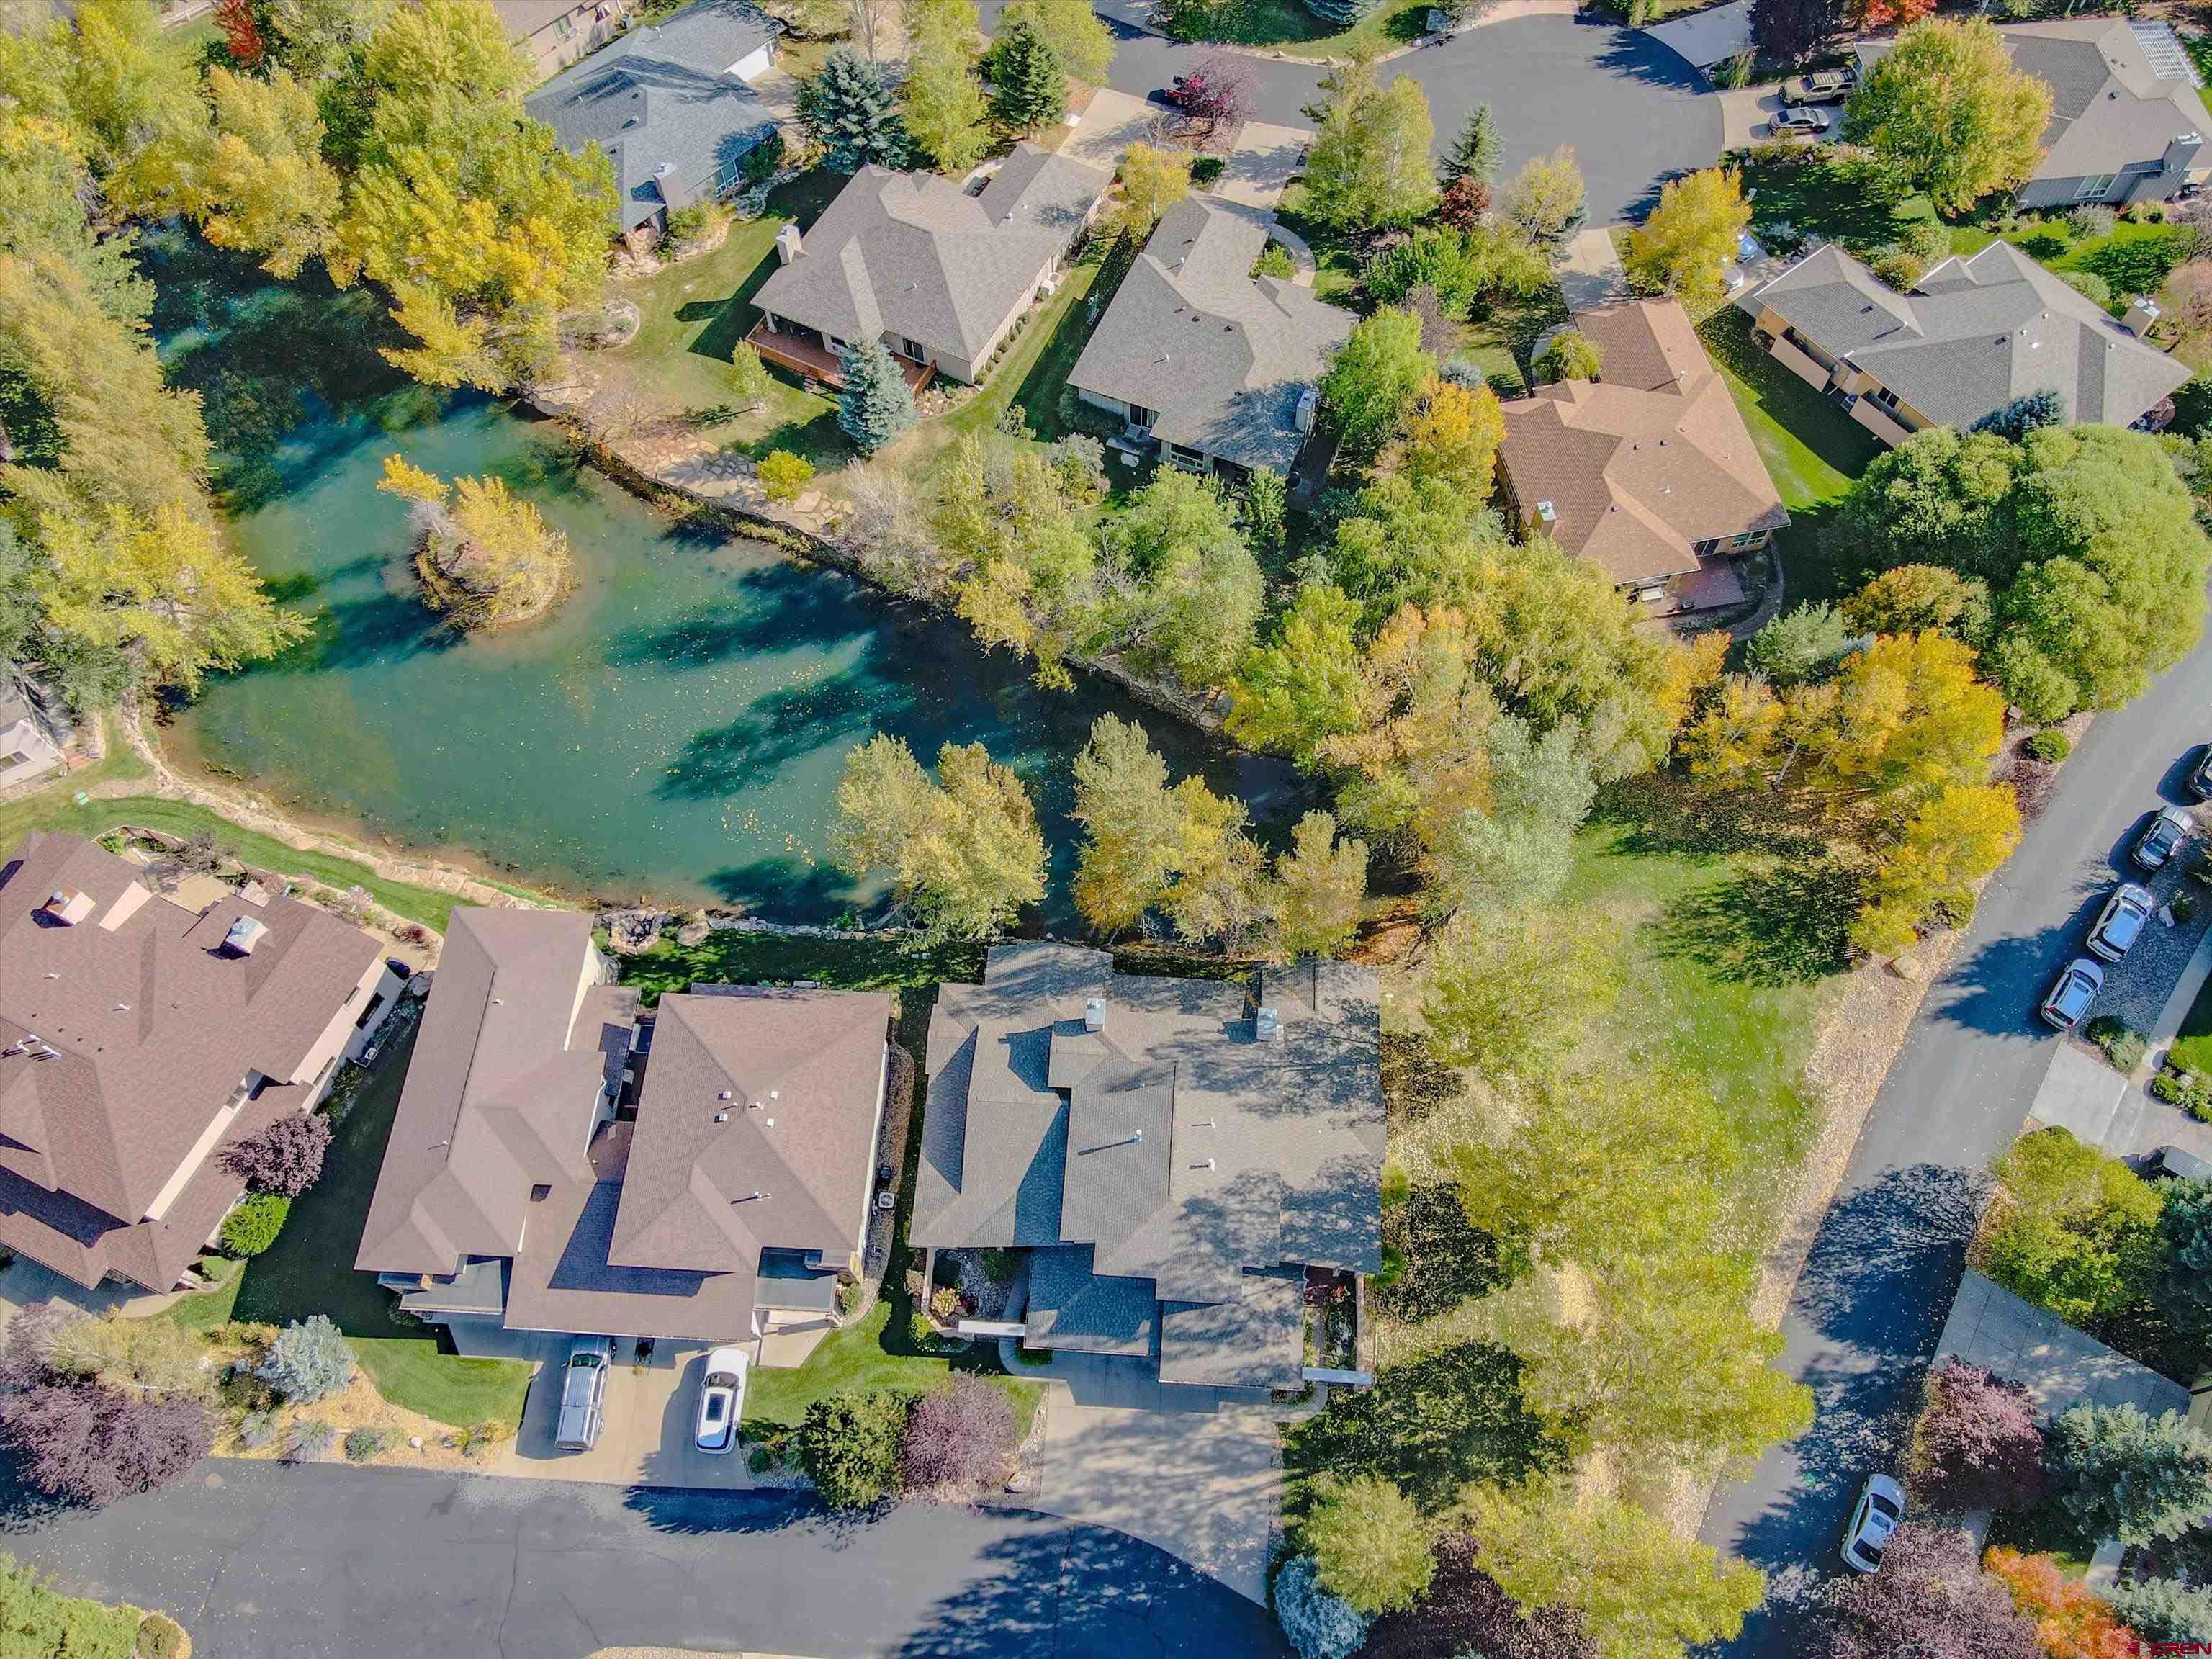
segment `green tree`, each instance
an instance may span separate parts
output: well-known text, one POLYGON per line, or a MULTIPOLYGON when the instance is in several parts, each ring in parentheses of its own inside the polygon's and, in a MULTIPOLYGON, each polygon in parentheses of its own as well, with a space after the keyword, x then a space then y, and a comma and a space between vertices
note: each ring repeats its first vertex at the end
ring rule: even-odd
POLYGON ((1135 578, 1135 592, 1123 595, 1117 606, 1127 653, 1137 664, 1170 671, 1186 686, 1209 687, 1228 684, 1251 644, 1264 601, 1265 579, 1239 532, 1218 483, 1174 468, 1163 468, 1109 527, 1107 554, 1120 575, 1135 578))
POLYGON ((533 618, 557 601, 570 585, 571 559, 566 538, 548 526, 534 505, 511 495, 497 476, 459 478, 451 486, 394 453, 386 459, 379 489, 416 503, 416 521, 423 540, 416 563, 428 602, 459 629, 494 628, 533 618))
POLYGON ((912 392, 896 362, 880 339, 850 343, 841 356, 842 386, 839 395, 837 426, 864 455, 873 455, 913 425, 916 418, 912 392))
POLYGON ((2178 1324, 2194 1334, 2212 1330, 2212 1180, 2173 1181, 2165 1185, 2159 1225, 2165 1256, 2156 1301, 2178 1324))
POLYGON ((2159 1194, 2122 1163, 2081 1143, 2062 1127, 2023 1135, 1992 1169, 1998 1185, 1984 1235, 1984 1270, 2006 1289, 2093 1334, 2140 1303, 2159 1270, 2159 1194))
POLYGON ((832 832, 832 853, 840 866, 855 877, 889 876, 897 901, 915 914, 932 938, 981 939, 1003 933, 1024 906, 1037 903, 1044 894, 1046 850, 1030 796, 1012 769, 992 762, 982 744, 945 744, 939 752, 936 780, 927 777, 903 740, 881 733, 848 753, 836 793, 838 818, 832 832))
POLYGON ((1848 627, 1861 634, 1903 634, 1932 630, 1945 633, 1972 646, 1981 642, 1990 623, 1990 599, 1987 582, 1932 564, 1904 564, 1882 572, 1844 602, 1841 612, 1848 627))
POLYGON ((266 28, 270 59, 303 82, 319 82, 337 76, 349 55, 365 46, 395 0, 268 0, 266 28))
POLYGON ((1104 85, 1116 50, 1110 32, 1086 0, 1011 0, 1000 13, 999 27, 1002 33, 1017 27, 1025 27, 1054 49, 1066 74, 1095 86, 1104 85))
POLYGON ((1480 914, 1520 910, 1549 904, 1564 887, 1573 866, 1573 838, 1595 802, 1596 784, 1571 722, 1539 736, 1524 719, 1504 714, 1489 724, 1484 739, 1489 762, 1488 811, 1463 811, 1431 849, 1432 885, 1429 902, 1432 911, 1465 908, 1480 914))
POLYGON ((1750 222, 1751 210, 1742 193, 1740 172, 1714 167, 1663 184, 1659 202, 1644 223, 1631 233, 1625 264, 1631 278, 1649 289, 1674 294, 1699 305, 1717 302, 1723 292, 1723 268, 1736 258, 1739 235, 1750 222))
POLYGON ((65 129, 67 148, 87 159, 94 174, 104 179, 128 169, 156 134, 180 128, 199 116, 197 62, 183 37, 164 32, 157 9, 146 0, 85 0, 71 8, 73 20, 50 16, 35 27, 0 36, 0 99, 12 100, 23 116, 54 120, 65 129))
POLYGON ((1539 383, 1555 383, 1571 380, 1597 380, 1602 374, 1602 356, 1595 344, 1578 331, 1570 328, 1555 336, 1539 356, 1534 366, 1539 383))
POLYGON ((1263 465, 1254 469, 1247 477, 1244 506, 1244 523, 1249 541, 1255 551, 1271 553, 1280 550, 1284 543, 1288 486, 1283 475, 1263 465))
POLYGON ((113 321, 135 327, 143 324, 152 310, 153 289, 137 266, 137 237, 125 228, 99 235, 88 219, 86 205, 97 193, 87 165, 61 121, 0 109, 0 257, 33 262, 43 255, 58 259, 76 271, 91 301, 113 321))
POLYGON ((1434 360, 1422 347, 1419 320, 1409 311, 1383 310, 1361 320, 1335 356, 1320 388, 1322 404, 1352 455, 1371 455, 1396 432, 1437 369, 1434 360))
POLYGON ((1356 935, 1367 894, 1368 848, 1363 840, 1339 836, 1335 817, 1325 811, 1310 811, 1294 826, 1292 847, 1277 858, 1274 871, 1275 944, 1279 954, 1290 960, 1307 956, 1330 957, 1339 954, 1356 935))
POLYGON ((2058 1499, 2088 1537, 2140 1546, 2179 1536, 2198 1526, 2212 1506, 2212 1443, 2184 1419, 2170 1413, 2153 1418, 2131 1403, 2112 1407, 2085 1401, 2062 1413, 2050 1431, 2048 1462, 2058 1499))
POLYGON ((1418 484, 1399 471, 1376 478, 1360 491, 1338 523, 1328 560, 1335 579, 1364 606, 1365 632, 1379 627, 1405 605, 1466 606, 1476 603, 1489 557, 1507 539, 1501 519, 1434 479, 1418 484))
POLYGON ((1853 630, 1834 606, 1819 601, 1801 605, 1773 619, 1753 635, 1745 650, 1746 666, 1775 685, 1785 688, 1825 678, 1841 660, 1852 642, 1853 630))
POLYGON ((1477 104, 1469 112, 1440 167, 1439 182, 1446 185, 1462 178, 1471 178, 1487 185, 1494 180, 1499 160, 1501 143, 1489 104, 1477 104))
POLYGON ((980 26, 974 0, 924 0, 908 8, 905 15, 909 63, 902 94, 905 125, 911 137, 942 172, 963 175, 978 161, 989 148, 988 104, 974 68, 975 44, 980 26))
POLYGON ((815 469, 811 460, 787 450, 775 449, 757 463, 756 474, 767 500, 772 503, 784 503, 796 501, 815 476, 815 469))
POLYGON ((1367 1617, 1412 1607, 1427 1589, 1436 1568, 1430 1529, 1417 1507, 1396 1486, 1378 1476, 1369 1474, 1350 1478, 1324 1477, 1298 1528, 1325 1589, 1367 1617))
POLYGON ((910 1395, 890 1389, 834 1395, 810 1404, 793 1439, 799 1459, 825 1504, 834 1510, 866 1508, 896 1492, 899 1480, 899 1447, 911 1406, 910 1395))
POLYGON ((740 339, 731 349, 731 371, 728 384, 732 402, 743 408, 755 410, 765 406, 772 394, 775 382, 757 349, 750 342, 740 339))
POLYGON ((2042 160, 2041 135, 2051 121, 2051 94, 2048 82, 2014 65, 1991 19, 1978 16, 1966 19, 1930 19, 1904 31, 1893 50, 1874 65, 1847 106, 1842 132, 1848 142, 1865 145, 1914 185, 1927 191, 1941 213, 1960 214, 1982 198, 2020 185, 2042 160))
POLYGON ((899 115, 896 83, 885 68, 866 61, 848 48, 842 47, 830 54, 819 73, 799 82, 798 112, 801 125, 823 148, 825 164, 837 172, 850 173, 868 163, 896 169, 908 162, 908 137, 899 115))
POLYGON ((1360 607, 1332 585, 1314 583, 1301 589, 1268 644, 1249 651, 1231 688, 1231 705, 1226 728, 1237 741, 1253 748, 1288 752, 1303 769, 1314 767, 1328 738, 1358 729, 1363 707, 1354 628, 1360 607))
POLYGON ((1085 831, 1073 889, 1078 908, 1095 929, 1109 935, 1126 930, 1155 907, 1166 909, 1186 938, 1204 938, 1255 924, 1259 864, 1244 830, 1246 816, 1242 804, 1214 796, 1195 775, 1169 786, 1165 762, 1152 749, 1142 726, 1102 715, 1074 763, 1075 800, 1073 816, 1085 831))
POLYGON ((1401 76, 1380 84, 1370 58, 1358 54, 1322 80, 1322 100, 1304 112, 1317 127, 1309 150, 1304 177, 1305 209, 1319 223, 1345 230, 1380 228, 1410 224, 1425 215, 1436 202, 1437 188, 1431 161, 1434 126, 1425 95, 1413 77, 1401 76))
POLYGON ((1529 159, 1504 186, 1499 202, 1499 216, 1540 247, 1554 247, 1579 228, 1585 217, 1587 207, 1586 186, 1571 147, 1563 147, 1544 155, 1529 159))
POLYGON ((1486 732, 1500 712, 1496 694, 1474 666, 1467 617, 1443 606, 1425 611, 1407 605, 1395 613, 1363 650, 1359 665, 1361 714, 1352 729, 1322 740, 1320 757, 1343 774, 1338 803, 1348 820, 1376 835, 1431 848, 1461 814, 1487 805, 1491 769, 1486 732))
POLYGON ((1916 433, 1903 444, 1876 457, 1847 493, 1837 514, 1842 544, 1880 551, 1884 564, 1933 564, 1995 584, 2008 582, 2015 568, 2009 501, 2022 457, 2017 447, 1994 434, 1965 434, 1941 426, 1916 433))
POLYGON ((1684 1647, 1733 1638, 1765 1595, 1765 1580, 1757 1569, 1675 1534, 1665 1522, 1630 1503, 1607 1498, 1578 1498, 1565 1486, 1534 1484, 1510 1492, 1489 1486, 1471 1490, 1466 1503, 1477 1564, 1525 1611, 1562 1607, 1578 1614, 1601 1659, 1678 1659, 1684 1647))
POLYGON ((1034 132, 1064 120, 1067 109, 1067 77, 1058 52, 1048 40, 1024 24, 1002 28, 993 53, 993 109, 999 120, 1017 131, 1034 132))
POLYGON ((1443 1063, 1471 1067, 1492 1079, 1538 1077, 1564 1063, 1577 1030, 1600 1018, 1620 990, 1617 953, 1601 936, 1556 915, 1528 911, 1510 917, 1455 921, 1440 938, 1420 1012, 1431 1047, 1443 1063))
POLYGON ((144 1650, 138 1644, 143 1616, 139 1609, 127 1605, 110 1607, 92 1600, 61 1595, 31 1566, 18 1562, 11 1554, 0 1553, 0 1652, 30 1659, 129 1659, 144 1650))

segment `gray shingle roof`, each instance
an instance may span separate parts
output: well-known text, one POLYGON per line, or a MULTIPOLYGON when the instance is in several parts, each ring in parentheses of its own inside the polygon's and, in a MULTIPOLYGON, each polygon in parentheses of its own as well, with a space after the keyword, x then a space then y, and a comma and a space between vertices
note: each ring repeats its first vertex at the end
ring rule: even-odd
POLYGON ((2188 378, 2185 367, 2134 337, 2097 306, 2012 246, 2000 240, 1969 258, 1952 258, 1929 270, 1911 295, 1897 295, 1839 248, 1827 246, 1805 258, 1746 298, 1747 310, 1765 306, 1820 348, 1863 369, 1932 422, 1964 427, 2016 398, 2046 389, 2058 394, 2068 422, 2130 425, 2188 378))
POLYGON ((749 149, 775 125, 767 103, 728 70, 780 33, 781 26, 746 0, 698 0, 658 26, 633 29, 546 83, 525 100, 528 114, 554 128, 564 149, 578 152, 594 142, 613 160, 617 176, 618 229, 627 232, 665 208, 682 207, 708 189, 718 173, 749 149))
POLYGON ((0 1057, 0 1239, 86 1285, 112 1268, 156 1290, 168 1290, 242 1186, 222 1170, 219 1149, 301 1108, 316 1079, 298 1075, 319 1038, 381 955, 377 940, 327 912, 284 896, 258 904, 234 894, 196 912, 149 893, 135 867, 92 842, 57 832, 31 832, 0 870, 0 1049, 13 1049, 35 1034, 53 1057, 22 1051, 0 1057), (156 1222, 143 1221, 249 1072, 268 1079, 156 1222), (60 925, 44 908, 63 889, 83 895, 86 908, 75 925, 60 925), (257 920, 264 929, 245 956, 222 949, 234 921, 257 920))
POLYGON ((978 195, 969 195, 958 181, 928 173, 902 173, 865 165, 803 236, 799 256, 774 272, 753 298, 757 307, 844 339, 872 339, 890 332, 966 362, 980 356, 1000 326, 1037 285, 1052 259, 1064 252, 1111 181, 1106 173, 1025 143, 1017 145, 978 195))
POLYGON ((1096 1274, 1091 1246, 1047 1247, 1030 1253, 1024 1345, 1034 1348, 1145 1357, 1154 1352, 1159 1306, 1151 1281, 1096 1274))
POLYGON ((1289 471, 1304 439, 1295 420, 1301 393, 1317 383, 1358 319, 1287 280, 1249 275, 1267 240, 1267 221, 1229 204, 1194 195, 1170 208, 1132 266, 1068 378, 1076 387, 1157 411, 1152 430, 1166 440, 1249 465, 1289 471))
POLYGON ((1301 1384, 1304 1359, 1303 1275, 1296 1271, 1246 1273, 1236 1300, 1208 1304, 1164 1303, 1160 1334, 1160 1376, 1166 1382, 1224 1388, 1296 1389, 1301 1384))

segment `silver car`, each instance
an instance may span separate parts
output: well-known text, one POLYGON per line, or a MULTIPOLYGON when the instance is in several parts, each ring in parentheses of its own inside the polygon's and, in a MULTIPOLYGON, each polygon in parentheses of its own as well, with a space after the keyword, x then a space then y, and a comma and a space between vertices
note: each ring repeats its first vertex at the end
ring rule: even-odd
POLYGON ((1826 109, 1811 106, 1784 106, 1770 117, 1769 128, 1772 134, 1796 133, 1818 137, 1826 134, 1832 124, 1832 116, 1826 109))
POLYGON ((1869 1476, 1844 1534, 1841 1553, 1844 1565, 1857 1573, 1871 1574, 1879 1569, 1885 1549, 1903 1518, 1905 1495, 1899 1484, 1889 1475, 1877 1473, 1869 1476))
POLYGON ((2162 869, 2190 839, 2194 830, 2194 821, 2187 811, 2172 805, 2162 806, 2132 847, 2130 855, 2134 862, 2143 870, 2154 872, 2162 869))
POLYGON ((2074 959, 2063 972, 2039 1007, 2043 1021, 2059 1031, 2069 1031, 2081 1021, 2101 990, 2104 978, 2103 969, 2095 962, 2085 957, 2074 959))
POLYGON ((2086 940, 2087 948, 2094 955, 2113 963, 2121 961, 2141 935, 2144 925, 2155 908, 2155 902, 2149 890, 2134 883, 2124 883, 2113 891, 2100 912, 2086 940))
POLYGON ((562 1374, 562 1394, 555 1444, 562 1449, 587 1450, 595 1445, 604 1426, 604 1407, 613 1353, 612 1339, 603 1336, 581 1336, 574 1340, 562 1374))
POLYGON ((1856 71, 1847 66, 1820 70, 1787 78, 1780 88, 1782 100, 1790 105, 1812 105, 1841 103, 1848 99, 1857 85, 1856 71))

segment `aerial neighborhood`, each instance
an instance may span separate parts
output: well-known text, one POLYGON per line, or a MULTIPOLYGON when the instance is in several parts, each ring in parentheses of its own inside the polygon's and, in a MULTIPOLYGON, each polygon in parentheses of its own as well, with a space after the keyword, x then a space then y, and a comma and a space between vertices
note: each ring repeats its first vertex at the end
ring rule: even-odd
POLYGON ((2212 11, 2176 0, 18 0, 0 15, 0 1652, 35 1659, 205 1655, 1163 1653, 1308 1659, 2094 1659, 2212 1650, 2212 11))

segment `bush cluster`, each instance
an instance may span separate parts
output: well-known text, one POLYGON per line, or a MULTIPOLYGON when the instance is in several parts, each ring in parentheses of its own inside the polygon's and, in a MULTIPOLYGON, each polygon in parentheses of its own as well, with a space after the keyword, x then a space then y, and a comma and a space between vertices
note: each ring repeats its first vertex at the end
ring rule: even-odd
POLYGON ((866 1509, 896 1493, 900 1475, 900 1450, 914 1397, 903 1390, 880 1389, 817 1400, 808 1407, 795 1438, 800 1464, 826 1504, 834 1509, 866 1509))
POLYGON ((2044 764, 2056 764, 2065 760, 2071 752, 2071 740, 2063 730, 2052 726, 2036 732, 2023 741, 2021 746, 2021 752, 2030 759, 2044 764))
POLYGON ((219 1237, 220 1248, 228 1255, 247 1260, 265 1252, 275 1243, 289 1215, 290 1200, 279 1193, 258 1192, 246 1194, 224 1220, 219 1237))

